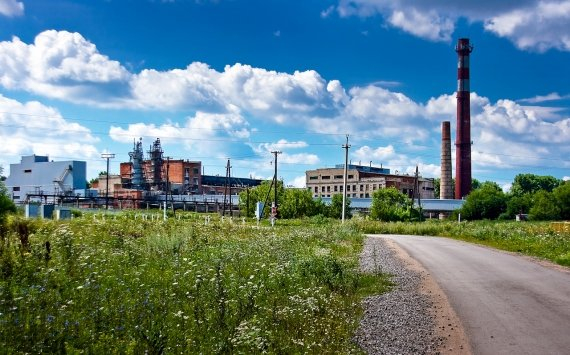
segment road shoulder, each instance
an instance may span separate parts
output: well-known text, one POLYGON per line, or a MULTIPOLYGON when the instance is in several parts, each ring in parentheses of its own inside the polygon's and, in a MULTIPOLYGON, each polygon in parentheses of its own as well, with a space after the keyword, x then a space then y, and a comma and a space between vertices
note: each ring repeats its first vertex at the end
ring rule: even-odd
MULTIPOLYGON (((472 351, 465 331, 456 313, 449 303, 448 298, 431 275, 419 262, 414 259, 402 248, 395 242, 395 241, 384 238, 387 244, 409 269, 419 273, 422 277, 422 281, 420 285, 420 292, 429 297, 433 301, 433 306, 430 310, 436 321, 436 333, 445 340, 439 350, 441 354, 450 354, 471 355, 472 351)), ((368 237, 382 237, 377 235, 371 235, 368 237)))

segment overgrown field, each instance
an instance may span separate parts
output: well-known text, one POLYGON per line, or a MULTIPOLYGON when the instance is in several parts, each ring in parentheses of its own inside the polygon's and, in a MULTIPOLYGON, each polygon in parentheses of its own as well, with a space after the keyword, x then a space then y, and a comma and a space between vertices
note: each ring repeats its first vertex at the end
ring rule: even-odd
POLYGON ((490 246, 507 251, 516 252, 549 260, 561 265, 570 266, 570 234, 566 232, 560 232, 553 229, 553 224, 546 222, 504 222, 490 221, 454 222, 437 220, 412 223, 404 223, 400 222, 390 223, 354 219, 350 223, 354 228, 366 233, 389 234, 401 234, 435 236, 444 236, 490 246))
POLYGON ((359 320, 361 298, 367 294, 383 292, 389 284, 384 276, 358 273, 357 268, 363 237, 353 229, 332 225, 281 225, 277 228, 249 226, 219 221, 215 216, 207 226, 202 218, 162 221, 134 220, 133 215, 124 214, 105 219, 87 216, 64 222, 24 220, 15 217, 2 232, 0 247, 0 343, 1 353, 167 353, 350 353, 360 351, 350 340, 359 320))

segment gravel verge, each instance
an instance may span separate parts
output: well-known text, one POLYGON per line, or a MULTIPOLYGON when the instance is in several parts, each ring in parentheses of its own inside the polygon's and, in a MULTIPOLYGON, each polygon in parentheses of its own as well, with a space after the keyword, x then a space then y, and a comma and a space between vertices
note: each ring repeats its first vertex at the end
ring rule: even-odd
POLYGON ((369 354, 439 354, 441 349, 445 344, 445 339, 437 329, 438 325, 433 310, 435 306, 431 297, 421 292, 421 286, 425 276, 420 272, 413 270, 406 265, 384 239, 376 237, 367 237, 364 246, 360 260, 361 270, 365 272, 380 272, 392 275, 392 281, 396 284, 392 290, 381 295, 368 297, 363 301, 364 313, 358 329, 355 335, 355 340, 362 349, 369 354))

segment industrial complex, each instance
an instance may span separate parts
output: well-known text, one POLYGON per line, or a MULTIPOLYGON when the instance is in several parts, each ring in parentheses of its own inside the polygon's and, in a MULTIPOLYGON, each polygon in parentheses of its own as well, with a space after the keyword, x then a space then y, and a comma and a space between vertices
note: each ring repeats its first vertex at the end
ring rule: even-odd
MULTIPOLYGON (((100 174, 96 182, 88 189, 86 179, 86 163, 82 161, 50 161, 47 156, 36 155, 22 156, 20 164, 10 164, 10 174, 5 183, 11 197, 16 203, 23 204, 31 202, 58 204, 73 203, 80 207, 133 208, 147 208, 168 202, 197 211, 211 211, 210 206, 215 205, 217 211, 222 203, 225 214, 227 204, 230 210, 237 208, 238 194, 245 189, 260 185, 262 181, 257 179, 232 177, 229 160, 225 176, 205 175, 201 161, 171 159, 165 155, 159 138, 153 141, 145 155, 142 138, 134 141, 132 150, 129 154, 129 161, 120 163, 119 174, 113 175, 109 172, 109 158, 115 154, 104 154, 103 158, 107 158, 107 171, 100 174)), ((417 171, 415 175, 393 173, 387 168, 344 163, 333 168, 322 168, 306 171, 306 188, 310 190, 314 198, 330 199, 336 194, 344 194, 354 200, 369 201, 376 190, 393 187, 419 203, 420 200, 442 206, 439 202, 435 203, 434 179, 421 177, 417 171)), ((452 180, 451 136, 450 121, 442 121, 440 196, 437 200, 447 200, 450 207, 434 207, 433 211, 450 211, 460 205, 471 190, 470 84, 469 58, 473 48, 467 38, 460 38, 455 48, 458 56, 457 95, 457 129, 455 137, 456 155, 456 181, 454 189, 452 180)), ((344 147, 348 153, 348 135, 347 143, 344 147)))

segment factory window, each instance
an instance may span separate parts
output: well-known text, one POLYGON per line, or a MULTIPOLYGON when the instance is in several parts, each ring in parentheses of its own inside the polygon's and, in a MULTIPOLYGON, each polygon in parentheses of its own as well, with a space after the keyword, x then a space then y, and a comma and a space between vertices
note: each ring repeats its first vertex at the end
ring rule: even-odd
POLYGON ((30 169, 26 169, 25 168, 24 173, 30 173, 33 171, 30 169))
POLYGON ((20 196, 18 196, 14 195, 13 197, 13 201, 14 200, 20 199, 20 196))
POLYGON ((193 183, 194 185, 198 185, 198 178, 193 178, 193 183))
POLYGON ((376 184, 371 185, 373 186, 373 190, 376 190, 377 187, 376 184))
POLYGON ((334 179, 343 179, 343 175, 334 175, 334 179))
POLYGON ((356 198, 357 196, 357 194, 355 193, 351 195, 353 196, 351 197, 356 198))
POLYGON ((370 197, 369 193, 366 193, 365 196, 365 198, 370 198, 370 197))
POLYGON ((311 176, 310 175, 309 180, 317 180, 318 178, 318 176, 311 176))
POLYGON ((364 191, 364 185, 360 185, 360 191, 364 191))
POLYGON ((363 198, 363 194, 360 194, 360 198, 363 198))
POLYGON ((330 180, 330 176, 322 176, 322 180, 330 180))
POLYGON ((347 191, 350 191, 350 185, 347 185, 347 191))
POLYGON ((343 186, 340 186, 340 192, 343 192, 343 186))
POLYGON ((353 179, 354 177, 354 175, 348 175, 348 179, 353 179))
POLYGON ((17 192, 15 191, 20 191, 20 187, 18 186, 14 186, 16 187, 13 187, 12 191, 17 192))
POLYGON ((327 192, 330 192, 330 186, 327 186, 327 192))
POLYGON ((318 188, 316 185, 314 188, 314 192, 317 193, 318 193, 318 188))
POLYGON ((199 168, 193 168, 193 174, 197 175, 198 173, 199 175, 199 168))
POLYGON ((322 186, 321 188, 321 192, 325 192, 325 186, 322 186))
POLYGON ((338 192, 338 187, 336 184, 334 187, 334 192, 338 192))

